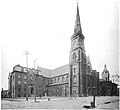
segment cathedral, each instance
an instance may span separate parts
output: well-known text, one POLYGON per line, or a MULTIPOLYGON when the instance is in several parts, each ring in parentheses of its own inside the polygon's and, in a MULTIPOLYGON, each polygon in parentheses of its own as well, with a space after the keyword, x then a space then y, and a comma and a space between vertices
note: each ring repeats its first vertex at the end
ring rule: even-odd
POLYGON ((99 92, 99 72, 98 72, 95 70, 93 70, 89 56, 86 56, 85 49, 84 40, 85 38, 82 32, 82 29, 80 19, 78 3, 77 6, 77 10, 75 22, 74 32, 72 36, 71 37, 71 46, 70 50, 69 63, 67 64, 52 70, 41 67, 37 67, 37 69, 30 68, 19 66, 21 65, 16 65, 13 67, 13 71, 9 73, 9 78, 8 76, 9 84, 9 96, 12 97, 16 98, 17 97, 26 97, 27 94, 30 97, 34 95, 34 92, 38 97, 39 95, 43 96, 47 95, 48 96, 52 96, 73 97, 77 97, 90 96, 94 94, 94 92, 97 96, 99 92))

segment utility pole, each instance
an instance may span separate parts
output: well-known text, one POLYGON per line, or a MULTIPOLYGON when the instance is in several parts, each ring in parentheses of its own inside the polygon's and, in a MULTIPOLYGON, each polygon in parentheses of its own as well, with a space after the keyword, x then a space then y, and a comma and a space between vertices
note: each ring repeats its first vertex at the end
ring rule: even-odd
POLYGON ((26 55, 26 61, 27 73, 27 82, 26 95, 26 101, 28 101, 28 55, 29 55, 31 54, 27 51, 24 51, 24 55, 26 55))
POLYGON ((35 68, 35 62, 38 60, 36 59, 32 62, 34 62, 34 102, 36 102, 36 82, 37 78, 36 80, 35 68))
POLYGON ((36 65, 35 64, 35 62, 39 59, 35 59, 34 62, 34 70, 36 65))

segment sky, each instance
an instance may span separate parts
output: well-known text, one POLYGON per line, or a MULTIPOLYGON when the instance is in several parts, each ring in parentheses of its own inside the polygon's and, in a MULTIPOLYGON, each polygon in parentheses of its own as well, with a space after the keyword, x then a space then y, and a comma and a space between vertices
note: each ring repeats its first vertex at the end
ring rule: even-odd
MULTIPOLYGON (((0 24, 1 58, 1 88, 8 89, 8 76, 9 72, 12 72, 14 66, 18 64, 25 67, 26 65, 26 56, 24 55, 24 51, 29 51, 30 55, 29 54, 28 66, 33 69, 34 65, 33 60, 37 59, 36 63, 36 67, 38 66, 50 69, 54 69, 58 67, 69 63, 69 59, 71 43, 70 39, 73 34, 74 30, 75 21, 77 8, 77 0, 0 0, 0 24)), ((106 63, 111 76, 119 73, 119 44, 118 46, 119 40, 119 23, 118 16, 119 18, 118 5, 118 0, 78 0, 79 4, 79 10, 80 16, 83 35, 85 36, 85 45, 86 55, 89 55, 93 69, 96 69, 99 73, 101 78, 101 73, 104 68, 104 64, 106 63)))

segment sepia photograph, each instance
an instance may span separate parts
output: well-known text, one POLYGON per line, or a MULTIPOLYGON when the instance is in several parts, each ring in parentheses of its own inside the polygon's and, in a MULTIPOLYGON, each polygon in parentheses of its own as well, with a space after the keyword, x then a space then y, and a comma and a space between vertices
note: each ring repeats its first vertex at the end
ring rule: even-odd
POLYGON ((1 57, 1 72, 0 76, 1 82, 1 109, 79 109, 84 110, 88 109, 101 110, 119 110, 119 106, 120 100, 119 101, 120 86, 119 63, 119 48, 119 0, 0 0, 0 35, 1 57))

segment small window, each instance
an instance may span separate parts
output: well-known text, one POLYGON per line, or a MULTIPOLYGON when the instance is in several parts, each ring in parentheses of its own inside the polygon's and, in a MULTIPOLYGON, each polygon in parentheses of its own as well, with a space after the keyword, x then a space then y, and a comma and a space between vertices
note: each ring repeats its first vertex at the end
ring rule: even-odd
POLYGON ((54 82, 56 82, 56 78, 54 78, 54 82))
POLYGON ((18 78, 20 78, 20 75, 18 75, 18 78))
POLYGON ((64 81, 64 76, 62 76, 62 81, 64 81))
POLYGON ((25 84, 27 84, 26 80, 24 83, 25 84))
POLYGON ((66 77, 66 81, 68 81, 68 74, 66 77))
POLYGON ((20 85, 20 83, 22 82, 18 81, 18 85, 20 85))
POLYGON ((76 73, 76 68, 74 68, 74 73, 76 73))
POLYGON ((73 83, 76 84, 77 82, 77 76, 75 74, 73 77, 73 83))
POLYGON ((30 80, 33 80, 33 78, 34 77, 30 76, 30 80))
POLYGON ((53 80, 49 79, 49 83, 52 83, 52 81, 53 80))
POLYGON ((26 88, 24 88, 24 92, 26 92, 26 88))
POLYGON ((13 95, 14 93, 14 85, 13 87, 13 95))
POLYGON ((77 58, 75 51, 72 56, 73 60, 74 65, 76 62, 76 56, 77 58))
POLYGON ((51 83, 53 83, 53 80, 51 78, 51 83))
POLYGON ((24 79, 27 79, 27 76, 25 74, 24 79))
POLYGON ((76 90, 73 90, 73 93, 76 93, 76 90))
POLYGON ((13 74, 13 78, 14 80, 14 76, 13 74))
POLYGON ((18 88, 18 92, 22 91, 21 90, 21 88, 18 88))
POLYGON ((60 81, 60 77, 58 77, 58 83, 60 81))

